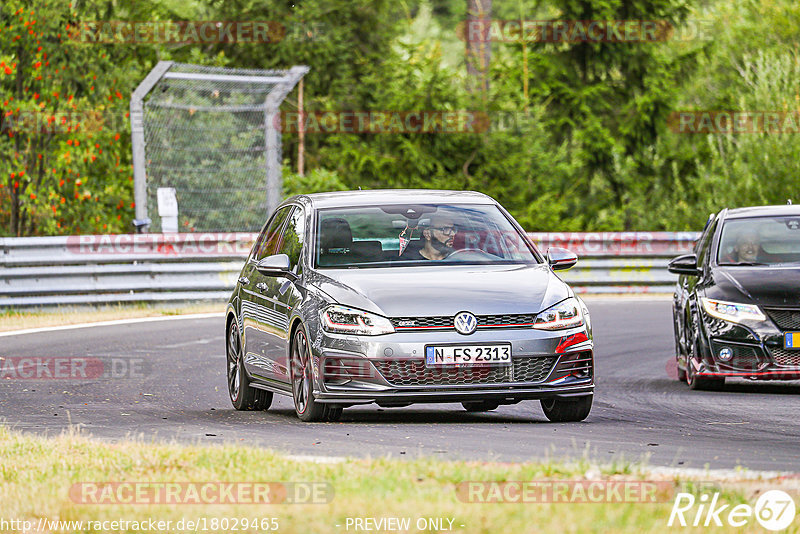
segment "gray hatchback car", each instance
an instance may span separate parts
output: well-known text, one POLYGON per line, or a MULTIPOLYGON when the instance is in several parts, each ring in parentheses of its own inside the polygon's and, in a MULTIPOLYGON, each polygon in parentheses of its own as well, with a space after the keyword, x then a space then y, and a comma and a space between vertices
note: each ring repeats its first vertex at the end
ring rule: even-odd
POLYGON ((226 327, 228 391, 236 410, 268 409, 275 393, 292 396, 297 416, 303 421, 338 420, 344 407, 372 403, 385 407, 399 407, 414 403, 459 402, 470 412, 486 411, 528 399, 539 399, 545 415, 550 421, 581 421, 589 415, 593 396, 593 342, 588 310, 582 300, 553 272, 574 266, 578 258, 567 250, 551 248, 544 258, 515 220, 494 199, 476 192, 417 190, 374 190, 301 195, 287 199, 272 214, 250 252, 228 304, 226 327))

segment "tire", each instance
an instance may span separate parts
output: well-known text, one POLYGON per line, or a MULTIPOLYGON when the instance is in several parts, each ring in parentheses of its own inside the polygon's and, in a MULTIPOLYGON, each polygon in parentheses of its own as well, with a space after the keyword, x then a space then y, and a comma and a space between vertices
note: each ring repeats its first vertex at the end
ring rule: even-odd
POLYGON ((490 401, 474 401, 470 402, 462 402, 462 405, 466 411, 472 413, 489 411, 494 410, 499 407, 499 403, 490 401))
POLYGON ((242 363, 242 351, 241 336, 235 321, 230 321, 227 334, 226 351, 226 374, 229 396, 234 408, 241 411, 264 410, 268 409, 272 403, 273 393, 268 391, 258 389, 250 386, 249 379, 242 363))
POLYGON ((301 421, 308 422, 316 422, 325 421, 334 422, 340 419, 343 408, 337 405, 333 405, 316 402, 313 392, 313 371, 310 345, 303 325, 301 323, 294 333, 292 345, 290 350, 291 356, 290 370, 292 387, 292 396, 296 414, 301 421))
POLYGON ((690 362, 687 366, 687 370, 685 374, 687 384, 690 390, 717 390, 723 387, 725 382, 725 378, 713 378, 697 377, 694 372, 693 367, 690 362))
POLYGON ((686 369, 681 369, 679 359, 681 355, 680 343, 676 332, 674 336, 675 346, 675 358, 676 364, 677 380, 681 382, 686 382, 686 369))
POLYGON ((552 422, 577 422, 586 419, 590 412, 593 400, 593 394, 572 399, 560 398, 541 399, 540 402, 545 416, 552 422))

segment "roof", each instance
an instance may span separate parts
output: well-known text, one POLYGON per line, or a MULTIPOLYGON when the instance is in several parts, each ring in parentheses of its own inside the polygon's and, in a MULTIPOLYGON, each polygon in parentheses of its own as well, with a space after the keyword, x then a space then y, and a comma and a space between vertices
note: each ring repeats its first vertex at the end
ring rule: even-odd
POLYGON ((775 205, 771 206, 762 206, 728 209, 724 217, 726 219, 732 219, 758 217, 775 216, 800 216, 800 205, 775 205))
POLYGON ((482 193, 471 191, 460 191, 413 189, 378 189, 371 190, 343 191, 302 195, 298 196, 310 200, 314 208, 346 207, 400 203, 405 204, 438 204, 442 203, 475 204, 486 204, 495 202, 492 198, 482 193))

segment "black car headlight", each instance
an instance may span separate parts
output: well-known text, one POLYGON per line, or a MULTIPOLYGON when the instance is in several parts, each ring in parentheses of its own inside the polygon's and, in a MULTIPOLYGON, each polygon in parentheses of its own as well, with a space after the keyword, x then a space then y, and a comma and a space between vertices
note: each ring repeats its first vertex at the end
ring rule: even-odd
POLYGON ((757 305, 743 304, 717 300, 704 297, 700 299, 704 309, 710 316, 730 322, 739 323, 744 320, 755 321, 765 321, 766 317, 757 305))
POLYGON ((576 298, 571 297, 539 313, 535 318, 533 328, 544 330, 557 330, 577 327, 584 324, 582 306, 576 298))
POLYGON ((394 328, 390 321, 386 317, 360 310, 339 305, 330 305, 321 312, 321 321, 324 330, 328 332, 349 334, 370 335, 378 335, 392 333, 394 332, 394 328))

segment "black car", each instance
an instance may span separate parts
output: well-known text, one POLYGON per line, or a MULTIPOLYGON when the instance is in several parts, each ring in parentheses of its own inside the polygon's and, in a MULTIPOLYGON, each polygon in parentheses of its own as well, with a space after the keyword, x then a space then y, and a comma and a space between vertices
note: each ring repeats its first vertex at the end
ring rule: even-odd
POLYGON ((686 381, 691 389, 720 387, 728 376, 764 380, 800 380, 800 207, 789 205, 726 209, 710 217, 692 253, 673 259, 669 265, 669 271, 680 275, 674 296, 673 312, 678 378, 686 381))
POLYGON ((578 257, 563 249, 552 248, 543 256, 515 221, 496 201, 478 192, 387 190, 313 194, 293 197, 281 204, 263 229, 243 268, 227 309, 227 370, 229 395, 236 410, 267 409, 274 393, 292 396, 298 417, 303 421, 336 420, 346 406, 373 403, 393 407, 414 403, 459 402, 470 412, 486 411, 529 399, 538 399, 547 418, 553 421, 581 421, 589 415, 593 397, 593 345, 589 313, 581 299, 553 272, 574 266, 578 257))

